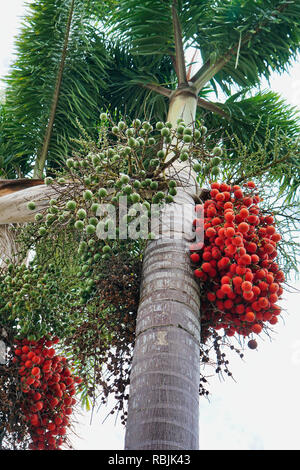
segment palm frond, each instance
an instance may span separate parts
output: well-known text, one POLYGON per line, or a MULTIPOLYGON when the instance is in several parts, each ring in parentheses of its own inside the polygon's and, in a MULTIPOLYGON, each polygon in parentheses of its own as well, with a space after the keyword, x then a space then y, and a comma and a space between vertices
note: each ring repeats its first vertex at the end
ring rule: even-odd
POLYGON ((204 2, 202 6, 201 15, 197 16, 197 30, 194 34, 193 45, 200 49, 203 65, 194 78, 201 86, 208 80, 214 80, 220 85, 224 92, 228 92, 228 87, 235 85, 241 87, 256 86, 262 77, 269 79, 272 72, 276 71, 280 73, 286 71, 299 52, 300 26, 299 20, 300 12, 300 5, 298 0, 285 1, 273 0, 242 1, 238 0, 220 0, 211 2, 204 2), (204 9, 204 4, 210 3, 210 8, 204 9))

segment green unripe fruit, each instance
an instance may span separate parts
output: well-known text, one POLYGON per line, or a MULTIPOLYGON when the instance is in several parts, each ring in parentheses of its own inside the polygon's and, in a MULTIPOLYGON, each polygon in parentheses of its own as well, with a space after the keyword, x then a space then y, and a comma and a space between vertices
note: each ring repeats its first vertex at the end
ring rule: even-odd
POLYGON ((86 226, 86 233, 89 235, 93 235, 96 231, 96 227, 93 225, 90 224, 86 226))
POLYGON ((68 158, 70 159, 67 159, 66 163, 67 167, 71 169, 72 168, 74 167, 74 160, 72 158, 68 158))
POLYGON ((100 188, 98 192, 98 196, 101 198, 102 198, 106 197, 108 193, 107 194, 107 190, 104 188, 100 188))
POLYGON ((185 129, 185 127, 181 125, 180 124, 177 128, 177 133, 178 135, 182 135, 185 129))
POLYGON ((43 215, 39 213, 35 215, 35 221, 39 222, 40 221, 43 219, 43 215))
POLYGON ((122 131, 123 130, 126 128, 126 123, 123 121, 119 121, 118 125, 118 129, 122 131))
POLYGON ((30 210, 34 210, 36 209, 36 205, 35 202, 31 201, 27 204, 27 208, 30 210))
POLYGON ((93 203, 91 207, 92 212, 96 214, 100 206, 101 205, 97 203, 93 203))
POLYGON ((165 123, 165 126, 169 128, 170 129, 172 129, 172 123, 168 121, 165 123))
POLYGON ((112 133, 114 134, 118 134, 119 132, 119 128, 117 126, 113 126, 112 129, 112 133))
POLYGON ((139 131, 139 135, 140 137, 144 137, 146 134, 146 133, 145 129, 141 128, 139 131))
POLYGON ((160 200, 164 198, 165 196, 164 192, 160 191, 158 191, 155 196, 156 199, 160 200))
POLYGON ((135 119, 132 124, 133 124, 134 127, 140 127, 141 125, 141 121, 139 119, 135 119))
POLYGON ((77 214, 76 214, 79 219, 83 219, 86 218, 87 215, 85 209, 81 208, 77 211, 77 214))
POLYGON ((147 131, 151 131, 153 129, 151 125, 148 121, 144 121, 142 125, 143 128, 147 131))
POLYGON ((74 225, 75 228, 79 230, 83 230, 84 228, 84 224, 82 220, 77 220, 74 225))
POLYGON ((195 129, 194 132, 194 139, 197 140, 201 137, 201 132, 197 129, 195 129))
POLYGON ((54 181, 55 180, 51 177, 46 177, 44 181, 46 185, 49 185, 53 183, 54 181))
POLYGON ((87 190, 83 192, 83 197, 85 201, 88 201, 92 199, 93 195, 93 193, 89 190, 87 190))
POLYGON ((186 135, 190 135, 191 137, 192 133, 192 129, 189 127, 185 127, 187 128, 184 128, 183 134, 186 135))
POLYGON ((212 166, 211 173, 212 175, 217 176, 220 174, 220 170, 219 167, 215 166, 213 168, 212 166))
POLYGON ((126 133, 127 137, 133 137, 135 133, 135 129, 133 128, 128 128, 125 133, 126 133))
POLYGON ((172 195, 168 194, 165 198, 166 203, 170 203, 174 202, 174 199, 172 195))
POLYGON ((201 135, 203 136, 206 135, 208 130, 206 126, 201 126, 200 131, 201 131, 201 135))
POLYGON ((66 204, 66 208, 69 210, 74 211, 76 208, 76 202, 72 200, 68 201, 66 204))
POLYGON ((150 186, 150 185, 152 181, 150 178, 146 178, 144 181, 144 182, 146 186, 150 186))
POLYGON ((123 188, 123 193, 129 195, 132 193, 132 189, 131 185, 127 184, 129 185, 125 185, 123 188))
POLYGON ((47 233, 47 229, 44 227, 40 227, 39 232, 38 230, 39 235, 43 236, 44 235, 47 233))
POLYGON ((58 212, 58 207, 54 205, 50 207, 49 210, 52 214, 57 214, 58 212))
POLYGON ((122 176, 121 174, 120 181, 122 184, 126 184, 129 183, 130 179, 131 178, 127 175, 123 174, 122 176))
POLYGON ((200 172, 202 168, 202 167, 200 163, 195 163, 193 166, 193 170, 196 172, 200 172))
POLYGON ((140 201, 140 195, 137 193, 132 193, 130 196, 130 201, 131 199, 132 203, 136 203, 140 201))
POLYGON ((107 120, 108 116, 107 113, 101 113, 100 115, 100 119, 103 121, 107 120))
POLYGON ((212 166, 218 166, 221 162, 221 158, 219 157, 213 157, 211 161, 212 166))
POLYGON ((192 136, 188 135, 184 135, 183 137, 183 141, 186 143, 188 143, 192 142, 192 136))
POLYGON ((128 145, 132 148, 136 146, 136 141, 133 137, 129 137, 128 141, 128 145))
POLYGON ((141 182, 137 180, 135 182, 134 180, 133 187, 136 189, 140 189, 141 185, 141 182))
POLYGON ((182 152, 180 155, 180 160, 183 162, 188 160, 189 156, 190 155, 186 152, 182 152))
POLYGON ((172 188, 176 187, 177 184, 175 180, 170 180, 168 184, 170 188, 172 188))
POLYGON ((63 184, 67 182, 66 181, 65 178, 61 177, 62 178, 58 178, 57 181, 59 184, 63 184))
POLYGON ((87 168, 88 166, 88 160, 87 162, 84 158, 84 160, 81 160, 79 163, 82 168, 87 168))
POLYGON ((155 138, 151 137, 149 137, 148 142, 149 145, 154 145, 156 143, 155 138))
POLYGON ((160 163, 159 159, 151 159, 150 162, 149 162, 152 167, 156 168, 159 164, 160 163))
POLYGON ((154 181, 152 181, 150 185, 150 187, 152 190, 156 190, 158 187, 158 182, 154 181))
POLYGON ((169 195, 174 196, 178 193, 177 192, 176 188, 170 188, 169 191, 169 195))
POLYGON ((157 156, 159 159, 163 159, 164 158, 166 153, 165 152, 164 150, 160 150, 157 152, 157 156))
POLYGON ((222 156, 223 152, 222 148, 218 147, 214 147, 213 152, 212 150, 213 155, 218 156, 218 157, 222 156))
POLYGON ((100 260, 101 259, 101 255, 98 253, 97 252, 94 256, 94 261, 96 261, 96 262, 100 260))
POLYGON ((98 222, 98 219, 95 217, 91 217, 89 220, 89 224, 96 226, 97 226, 98 222))
POLYGON ((169 128, 165 127, 164 126, 161 130, 161 135, 164 137, 168 137, 170 135, 170 131, 169 128))
POLYGON ((147 210, 150 210, 151 206, 149 202, 148 201, 144 201, 143 203, 143 207, 147 210))
POLYGON ((162 130, 164 126, 164 123, 160 121, 156 123, 156 129, 158 130, 162 130))

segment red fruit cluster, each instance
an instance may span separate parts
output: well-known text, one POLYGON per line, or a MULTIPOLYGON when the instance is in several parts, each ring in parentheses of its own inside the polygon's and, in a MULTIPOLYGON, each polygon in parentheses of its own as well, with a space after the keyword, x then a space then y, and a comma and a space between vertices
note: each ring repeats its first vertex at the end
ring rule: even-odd
POLYGON ((254 182, 247 182, 242 189, 239 185, 231 186, 225 183, 211 183, 210 194, 202 206, 195 206, 196 214, 204 213, 204 218, 196 218, 193 223, 196 232, 204 229, 204 246, 195 244, 190 247, 191 253, 190 257, 195 269, 194 273, 201 284, 201 310, 204 340, 209 334, 209 327, 217 330, 223 328, 228 336, 232 336, 236 333, 245 337, 253 333, 258 334, 269 324, 273 325, 277 323, 281 310, 277 303, 283 291, 281 284, 284 280, 284 275, 275 261, 277 255, 276 246, 281 237, 275 230, 273 216, 267 216, 263 215, 258 205, 260 201, 254 182))
POLYGON ((13 360, 19 367, 19 372, 24 398, 22 410, 27 420, 31 441, 30 450, 59 450, 66 440, 66 434, 72 412, 72 408, 76 402, 74 396, 76 392, 75 385, 81 382, 80 378, 74 377, 68 367, 66 358, 56 355, 53 345, 58 342, 58 338, 49 339, 43 338, 37 341, 30 341, 26 339, 16 341, 13 360))

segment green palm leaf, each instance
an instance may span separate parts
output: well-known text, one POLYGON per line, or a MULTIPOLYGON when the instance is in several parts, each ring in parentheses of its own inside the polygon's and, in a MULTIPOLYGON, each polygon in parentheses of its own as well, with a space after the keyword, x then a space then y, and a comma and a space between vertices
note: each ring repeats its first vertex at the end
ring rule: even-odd
MULTIPOLYGON (((5 110, 1 125, 0 155, 5 155, 6 163, 10 162, 11 166, 19 168, 21 173, 27 174, 41 152, 54 97, 66 31, 66 27, 71 4, 70 0, 48 0, 50 1, 38 0, 29 5, 29 11, 24 19, 21 33, 16 42, 17 57, 6 80, 5 110)), ((106 89, 107 70, 109 58, 104 46, 104 36, 101 32, 99 22, 91 21, 95 13, 92 6, 100 2, 75 1, 68 41, 67 55, 63 64, 62 80, 58 90, 58 100, 56 104, 55 115, 47 156, 48 165, 56 166, 70 150, 70 139, 78 136, 78 129, 74 124, 78 118, 87 129, 94 127, 99 115, 99 110, 104 103, 102 90, 106 89)))

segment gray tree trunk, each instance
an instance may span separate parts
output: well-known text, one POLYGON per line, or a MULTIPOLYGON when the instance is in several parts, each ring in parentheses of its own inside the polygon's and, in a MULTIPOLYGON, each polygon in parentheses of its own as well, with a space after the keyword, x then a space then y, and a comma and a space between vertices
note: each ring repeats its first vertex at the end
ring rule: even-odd
MULTIPOLYGON (((173 205, 162 213, 162 226, 168 223, 168 211, 174 211, 174 219, 169 238, 162 237, 149 243, 144 256, 141 290, 136 329, 136 340, 130 382, 127 426, 125 440, 125 449, 142 450, 146 449, 157 450, 194 450, 199 448, 199 399, 200 359, 200 309, 198 285, 194 278, 189 259, 189 245, 192 239, 192 223, 194 216, 194 196, 197 192, 194 176, 189 165, 176 163, 170 175, 180 185, 173 205)), ((171 100, 168 117, 175 128, 178 117, 183 119, 188 126, 195 120, 197 94, 193 88, 187 87, 176 91, 171 100)))

